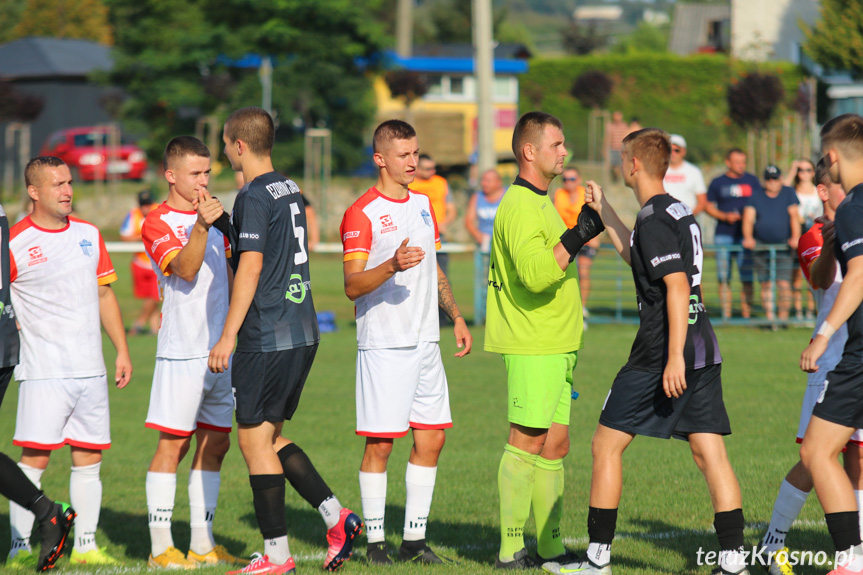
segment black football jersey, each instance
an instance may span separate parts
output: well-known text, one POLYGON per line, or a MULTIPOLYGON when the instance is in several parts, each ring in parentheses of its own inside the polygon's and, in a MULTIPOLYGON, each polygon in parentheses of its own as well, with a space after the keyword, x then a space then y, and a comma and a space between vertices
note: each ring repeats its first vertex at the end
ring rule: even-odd
POLYGON ((633 369, 655 372, 663 372, 668 356, 668 316, 666 303, 667 289, 662 277, 677 272, 685 273, 690 285, 688 330, 684 350, 686 369, 697 369, 722 362, 719 347, 703 303, 701 288, 703 265, 703 252, 700 228, 688 206, 667 194, 660 194, 647 201, 640 211, 630 240, 632 271, 636 288, 640 320, 640 326, 631 350, 627 366, 633 369))
MULTIPOLYGON (((835 216, 835 254, 840 265, 843 276, 847 275, 847 264, 850 259, 863 255, 863 184, 858 184, 847 195, 837 209, 835 216)), ((863 304, 852 313, 847 322, 848 336, 841 362, 851 361, 858 365, 863 361, 863 304)))
POLYGON ((245 251, 255 251, 263 254, 263 265, 256 293, 238 336, 237 352, 272 352, 313 345, 319 342, 320 336, 312 295, 308 258, 308 247, 305 212, 299 187, 292 181, 274 171, 257 177, 243 188, 236 198, 231 218, 232 266, 236 273, 241 253, 245 251))

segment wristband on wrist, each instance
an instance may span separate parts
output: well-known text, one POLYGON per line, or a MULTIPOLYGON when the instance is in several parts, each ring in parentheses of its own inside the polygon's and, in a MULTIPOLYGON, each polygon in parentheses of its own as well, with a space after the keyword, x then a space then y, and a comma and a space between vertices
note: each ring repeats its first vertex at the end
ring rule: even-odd
POLYGON ((829 340, 837 330, 826 321, 824 321, 819 328, 816 333, 816 335, 824 336, 829 340))

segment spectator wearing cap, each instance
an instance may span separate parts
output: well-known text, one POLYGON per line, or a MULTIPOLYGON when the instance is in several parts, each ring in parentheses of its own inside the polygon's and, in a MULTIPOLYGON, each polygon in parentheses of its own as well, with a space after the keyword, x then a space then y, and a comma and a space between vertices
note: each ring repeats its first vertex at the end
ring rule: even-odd
POLYGON ((695 216, 703 211, 707 205, 706 187, 703 175, 700 169, 685 159, 687 152, 687 145, 683 136, 676 134, 670 136, 671 148, 671 158, 663 182, 665 190, 668 194, 687 205, 692 211, 695 216))
MULTIPOLYGON (((132 261, 131 270, 133 285, 133 291, 135 298, 142 300, 141 308, 132 326, 127 331, 132 334, 141 334, 154 333, 158 330, 160 322, 160 311, 159 306, 160 296, 157 278, 147 255, 142 251, 135 254, 132 261)), ((148 189, 138 192, 138 207, 130 211, 126 216, 120 228, 120 234, 123 241, 142 242, 141 230, 144 220, 155 204, 153 193, 148 189)))
POLYGON ((757 278, 761 285, 761 300, 767 319, 774 321, 773 282, 774 278, 778 298, 776 316, 779 321, 787 321, 791 304, 791 282, 797 245, 801 230, 798 209, 798 201, 794 188, 782 185, 780 168, 772 164, 767 166, 763 174, 764 188, 753 192, 744 208, 742 228, 743 234, 743 247, 754 250, 758 246, 775 245, 775 276, 771 277, 770 269, 771 257, 771 250, 761 249, 756 251, 753 257, 757 278))

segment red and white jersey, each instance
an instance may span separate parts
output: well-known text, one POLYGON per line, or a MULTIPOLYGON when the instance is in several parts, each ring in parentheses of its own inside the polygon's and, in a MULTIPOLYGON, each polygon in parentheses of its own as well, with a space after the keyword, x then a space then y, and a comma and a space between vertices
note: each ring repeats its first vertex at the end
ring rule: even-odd
MULTIPOLYGON (((819 370, 808 375, 808 381, 812 384, 822 384, 827 374, 835 367, 841 358, 847 339, 847 324, 843 324, 831 337, 824 353, 819 360, 819 370)), ((815 259, 820 256, 823 243, 822 228, 824 224, 816 223, 806 233, 802 235, 798 243, 798 257, 803 273, 811 285, 810 267, 815 259)), ((818 312, 812 337, 813 339, 831 311, 834 304, 843 280, 840 267, 837 261, 836 268, 836 273, 833 283, 825 290, 812 286, 818 312)))
POLYGON ((159 281, 163 301, 161 324, 158 335, 156 357, 168 359, 188 359, 206 357, 221 335, 229 305, 229 294, 226 258, 230 256, 230 247, 227 239, 214 227, 210 227, 203 263, 194 280, 189 282, 173 274, 169 265, 187 243, 189 234, 197 221, 197 213, 193 211, 178 211, 163 203, 148 214, 142 227, 142 238, 145 250, 150 258, 159 281))
POLYGON ((107 374, 103 356, 99 301, 99 286, 115 282, 117 277, 99 230, 91 223, 69 216, 67 227, 57 230, 48 230, 38 227, 29 216, 12 227, 10 234, 11 278, 12 301, 20 327, 21 343, 20 362, 14 371, 17 380, 96 377, 107 374))
POLYGON ((403 240, 409 238, 408 247, 421 247, 425 252, 425 257, 419 264, 407 270, 396 273, 374 291, 356 299, 355 304, 358 349, 373 349, 411 347, 422 341, 439 341, 438 295, 436 250, 441 246, 436 220, 427 196, 411 191, 405 200, 393 200, 383 195, 373 186, 347 210, 340 227, 345 261, 356 259, 367 260, 365 269, 372 269, 393 257, 403 240))

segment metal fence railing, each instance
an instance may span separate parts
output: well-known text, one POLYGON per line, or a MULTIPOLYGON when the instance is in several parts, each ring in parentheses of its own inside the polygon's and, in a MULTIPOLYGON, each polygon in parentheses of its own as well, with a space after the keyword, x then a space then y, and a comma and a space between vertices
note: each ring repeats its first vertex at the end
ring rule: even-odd
MULTIPOLYGON (((780 289, 785 278, 791 280, 792 269, 799 269, 796 253, 785 245, 762 245, 753 250, 745 250, 740 246, 705 246, 702 277, 702 298, 713 323, 777 327, 788 326, 813 326, 812 317, 798 317, 793 302, 793 284, 789 284, 790 291, 786 294, 780 289), (736 258, 738 254, 744 254, 743 269, 744 277, 752 273, 752 293, 750 318, 742 318, 741 298, 743 291, 739 267, 731 265, 732 275, 728 284, 732 300, 731 313, 721 305, 718 279, 717 258, 736 258), (788 318, 779 318, 778 307, 785 297, 789 308, 788 318)), ((591 287, 587 306, 590 323, 639 323, 637 303, 631 271, 610 244, 603 244, 593 262, 590 272, 591 287)), ((474 286, 475 315, 477 323, 483 323, 487 288, 487 257, 476 251, 474 258, 475 275, 474 286)), ((800 296, 805 310, 809 284, 802 278, 800 296)))

